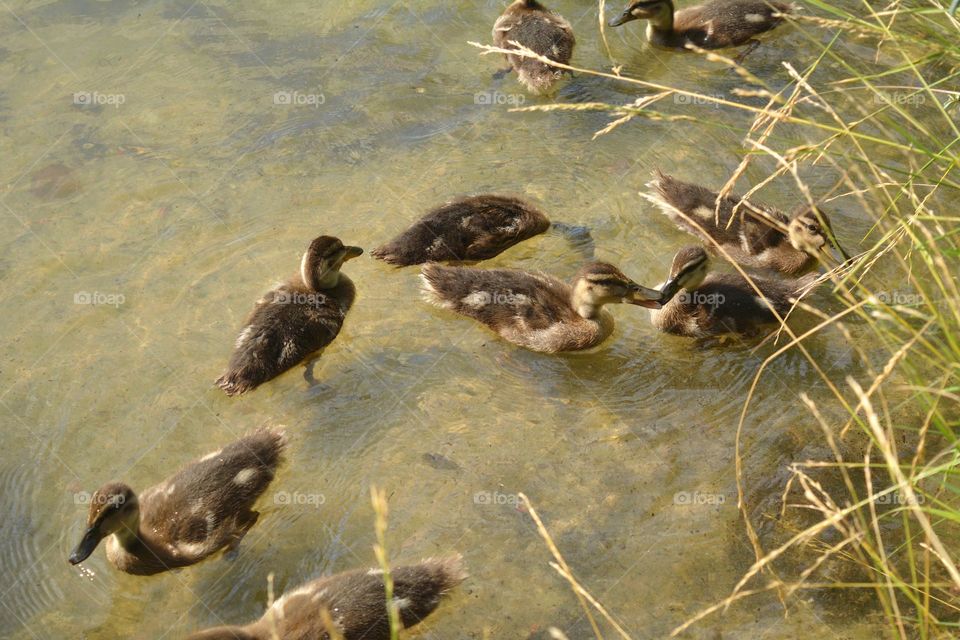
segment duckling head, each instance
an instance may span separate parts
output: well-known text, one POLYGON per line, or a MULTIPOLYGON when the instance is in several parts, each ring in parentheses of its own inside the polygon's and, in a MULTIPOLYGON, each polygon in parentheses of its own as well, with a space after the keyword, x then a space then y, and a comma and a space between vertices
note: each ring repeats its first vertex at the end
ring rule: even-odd
POLYGON ((647 19, 659 22, 666 20, 672 23, 673 6, 669 0, 639 0, 629 4, 624 10, 620 16, 614 18, 609 22, 609 26, 614 27, 619 26, 628 22, 640 19, 647 19))
POLYGON ((660 292, 642 286, 633 281, 612 265, 605 263, 591 263, 581 268, 574 279, 572 303, 578 314, 585 318, 595 318, 604 304, 615 303, 624 303, 637 305, 653 309, 660 309, 660 292))
POLYGON ((699 246, 690 246, 682 249, 676 253, 671 268, 670 276, 666 283, 661 287, 662 303, 665 304, 671 299, 682 289, 694 290, 702 284, 709 270, 709 258, 705 250, 699 246))
POLYGON ((139 523, 139 507, 136 493, 128 486, 121 483, 109 483, 96 491, 91 498, 86 531, 82 539, 69 557, 69 562, 74 565, 81 563, 91 555, 102 539, 114 533, 136 535, 139 523))
POLYGON ((849 257, 837 241, 826 214, 822 211, 808 207, 804 207, 797 211, 788 225, 788 236, 790 243, 794 248, 818 259, 825 259, 831 264, 836 264, 849 259, 849 257))
POLYGON ((301 263, 300 275, 305 285, 315 291, 335 287, 339 282, 339 271, 345 261, 360 256, 363 252, 362 248, 353 246, 345 246, 339 239, 329 236, 320 236, 312 241, 308 249, 304 254, 301 263))

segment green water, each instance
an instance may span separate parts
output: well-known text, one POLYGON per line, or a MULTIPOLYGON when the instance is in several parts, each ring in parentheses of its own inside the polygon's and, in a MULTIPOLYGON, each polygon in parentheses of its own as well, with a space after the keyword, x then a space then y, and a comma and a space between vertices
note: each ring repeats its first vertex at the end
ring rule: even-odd
MULTIPOLYGON (((719 187, 738 164, 747 120, 741 113, 699 105, 666 105, 666 110, 698 116, 702 122, 634 122, 592 142, 609 117, 592 112, 516 114, 477 95, 535 104, 551 101, 524 95, 514 78, 491 79, 500 62, 465 43, 485 41, 504 2, 174 2, 8 0, 0 5, 0 295, 3 301, 2 450, 0 454, 0 636, 14 638, 176 638, 209 624, 246 622, 262 614, 271 572, 278 592, 325 573, 374 564, 371 483, 390 494, 389 547, 395 563, 460 550, 472 576, 421 628, 431 638, 525 638, 556 623, 574 639, 592 637, 570 589, 548 565, 549 553, 514 496, 529 494, 577 576, 635 638, 657 638, 727 594, 754 558, 735 504, 734 431, 751 378, 771 347, 705 347, 657 334, 641 308, 615 308, 616 335, 593 353, 553 358, 516 350, 469 321, 451 317, 420 302, 415 269, 395 270, 366 257, 345 266, 360 294, 342 332, 317 366, 318 388, 293 372, 238 400, 213 388, 244 318, 262 291, 294 271, 308 242, 322 232, 370 249, 449 196, 489 190, 531 197, 556 219, 590 226, 598 255, 649 286, 663 280, 673 252, 688 241, 636 194, 656 167, 719 187), (263 422, 288 425, 292 443, 287 463, 261 504, 262 517, 233 562, 218 557, 191 568, 147 579, 118 574, 99 550, 79 569, 65 561, 82 530, 86 509, 75 496, 116 478, 142 489, 263 422), (686 505, 675 495, 712 495, 714 504, 686 505), (299 504, 277 504, 276 492, 306 496, 299 504)), ((818 428, 795 398, 802 389, 824 402, 829 394, 800 354, 787 354, 761 380, 747 425, 747 478, 753 503, 775 517, 788 463, 818 455, 818 428)), ((774 596, 752 599, 691 629, 689 638, 876 638, 880 618, 845 599, 811 592, 792 602, 787 618, 774 596)), ((649 51, 634 24, 609 35, 624 72, 720 96, 739 84, 736 77, 697 57, 649 51)), ((752 70, 778 87, 787 81, 780 60, 810 61, 816 47, 796 29, 785 28, 748 58, 752 70)), ((581 260, 557 238, 542 235, 490 262, 570 276, 581 260)), ((596 28, 596 5, 556 0, 579 34, 575 63, 588 68, 610 67, 596 28)), ((643 94, 636 88, 578 74, 561 89, 558 101, 627 103, 643 94)), ((844 336, 827 331, 808 346, 828 370, 858 372, 844 336)), ((870 225, 853 198, 833 203, 840 238, 854 247, 870 225)), ((798 197, 795 185, 781 179, 763 191, 764 199, 789 208, 798 197)), ((813 191, 825 192, 837 182, 832 167, 802 169, 813 191)), ((766 177, 774 165, 761 158, 744 176, 745 187, 766 177)), ((850 43, 845 55, 873 57, 873 48, 850 43)))

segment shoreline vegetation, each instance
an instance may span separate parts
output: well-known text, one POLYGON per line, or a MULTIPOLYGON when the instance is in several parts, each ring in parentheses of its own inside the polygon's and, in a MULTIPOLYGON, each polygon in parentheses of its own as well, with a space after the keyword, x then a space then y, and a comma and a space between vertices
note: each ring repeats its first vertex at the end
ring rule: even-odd
MULTIPOLYGON (((800 167, 831 167, 838 180, 825 202, 851 198, 870 223, 854 259, 824 276, 828 313, 805 302, 797 303, 818 320, 799 334, 784 324, 771 340, 776 347, 758 369, 737 425, 728 425, 736 443, 735 468, 743 533, 756 557, 726 599, 698 612, 672 631, 674 637, 758 594, 776 594, 787 615, 792 598, 809 590, 860 591, 869 594, 866 607, 882 616, 889 638, 954 638, 960 631, 960 351, 960 210, 960 20, 937 0, 872 5, 863 1, 857 14, 818 0, 807 0, 803 11, 785 19, 822 52, 812 62, 782 61, 786 83, 776 90, 736 61, 718 53, 695 50, 722 71, 733 70, 743 83, 727 98, 621 76, 605 32, 605 0, 598 0, 600 32, 612 69, 601 71, 551 63, 565 70, 631 85, 651 92, 624 106, 598 102, 516 106, 509 110, 520 114, 543 111, 606 111, 613 119, 593 136, 610 135, 637 118, 691 122, 695 118, 668 104, 717 105, 743 114, 743 161, 720 193, 731 193, 738 178, 760 157, 777 169, 744 195, 748 197, 773 180, 791 179, 810 206, 815 196, 800 176, 800 167), (821 435, 824 458, 788 461, 778 513, 752 503, 744 472, 749 445, 744 433, 757 384, 770 363, 789 351, 800 351, 822 380, 827 396, 801 392, 796 397, 821 435), (824 367, 806 345, 823 332, 840 332, 855 352, 857 375, 824 367), (873 61, 842 55, 846 38, 876 52, 873 61), (822 83, 817 69, 828 65, 846 77, 822 83)), ((520 496, 556 561, 550 564, 569 583, 595 636, 632 637, 574 576, 527 497, 520 496)), ((472 42, 484 55, 505 53, 503 49, 472 42)), ((545 59, 522 47, 513 54, 545 59)), ((565 637, 555 628, 550 637, 565 637)))

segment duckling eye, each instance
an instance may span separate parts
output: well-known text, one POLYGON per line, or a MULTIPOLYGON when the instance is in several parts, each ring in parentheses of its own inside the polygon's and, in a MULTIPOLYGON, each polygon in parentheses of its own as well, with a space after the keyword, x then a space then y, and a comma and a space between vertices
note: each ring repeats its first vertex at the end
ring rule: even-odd
POLYGON ((815 233, 819 233, 819 229, 817 225, 813 224, 808 224, 807 226, 807 230, 812 233, 817 234, 815 233))

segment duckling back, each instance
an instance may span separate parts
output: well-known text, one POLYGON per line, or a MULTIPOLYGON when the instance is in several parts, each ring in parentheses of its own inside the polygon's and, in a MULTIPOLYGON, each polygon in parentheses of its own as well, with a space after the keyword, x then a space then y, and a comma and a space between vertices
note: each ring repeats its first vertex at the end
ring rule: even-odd
POLYGON ((550 226, 549 218, 533 205, 519 198, 489 194, 460 198, 445 204, 431 211, 396 238, 372 251, 372 256, 397 266, 406 266, 431 262, 456 261, 477 261, 491 258, 520 242, 546 231, 550 226))
MULTIPOLYGON (((390 632, 382 570, 371 569, 347 572, 313 581, 286 594, 275 603, 259 621, 244 627, 220 627, 192 635, 189 640, 270 640, 277 638, 284 640, 330 639, 329 629, 324 625, 321 611, 326 610, 344 640, 389 640, 390 632)), ((466 578, 461 556, 457 555, 439 559, 428 559, 416 565, 398 567, 391 570, 393 584, 393 601, 396 605, 402 626, 406 628, 416 625, 434 611, 447 593, 466 578)))
MULTIPOLYGON (((576 43, 571 24, 560 15, 547 9, 535 0, 516 0, 494 24, 493 35, 495 46, 505 49, 516 49, 510 42, 514 41, 542 56, 563 64, 569 64, 576 43)), ((561 76, 562 70, 535 59, 516 55, 507 55, 507 60, 517 73, 520 80, 531 92, 539 94, 548 92, 561 76)))

